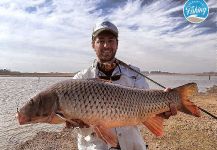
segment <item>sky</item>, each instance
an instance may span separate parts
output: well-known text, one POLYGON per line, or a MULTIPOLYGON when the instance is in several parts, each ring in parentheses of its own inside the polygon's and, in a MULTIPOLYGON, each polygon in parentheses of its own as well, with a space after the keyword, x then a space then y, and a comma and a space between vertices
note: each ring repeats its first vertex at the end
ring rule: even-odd
POLYGON ((217 71, 217 5, 216 0, 206 0, 209 7, 209 16, 204 22, 197 24, 192 24, 185 19, 182 11, 185 1, 183 0, 94 0, 96 1, 80 0, 78 1, 66 0, 0 0, 0 69, 9 69, 14 71, 29 72, 76 72, 89 67, 95 58, 95 53, 91 46, 91 37, 94 24, 103 20, 108 20, 114 23, 118 27, 119 33, 119 45, 116 57, 129 64, 132 64, 140 68, 144 71, 150 71, 157 70, 170 72, 191 73, 217 71))

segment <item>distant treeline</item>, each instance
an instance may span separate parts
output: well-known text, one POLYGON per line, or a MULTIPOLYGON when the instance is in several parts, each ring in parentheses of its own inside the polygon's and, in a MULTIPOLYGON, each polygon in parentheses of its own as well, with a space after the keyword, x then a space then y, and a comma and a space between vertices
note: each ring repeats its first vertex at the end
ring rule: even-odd
POLYGON ((0 69, 0 74, 4 75, 5 74, 19 74, 21 73, 17 71, 13 71, 6 69, 0 69))
POLYGON ((142 71, 143 74, 148 74, 146 75, 151 74, 156 74, 163 75, 161 74, 166 75, 200 75, 198 76, 203 75, 201 76, 206 75, 213 76, 217 76, 217 72, 208 72, 194 73, 174 73, 170 72, 158 71, 149 71, 151 72, 147 71, 142 71))
POLYGON ((180 74, 178 73, 173 73, 169 72, 157 71, 149 71, 151 72, 147 71, 142 71, 143 74, 180 74))
POLYGON ((33 72, 35 73, 25 73, 17 71, 13 71, 6 69, 0 69, 0 76, 10 76, 25 77, 73 77, 75 73, 61 73, 57 72, 43 73, 33 72))
MULTIPOLYGON (((0 76, 22 76, 20 77, 26 76, 43 77, 70 77, 75 75, 77 73, 65 73, 57 72, 41 73, 36 72, 32 73, 25 73, 17 71, 12 71, 8 69, 0 69, 0 76)), ((151 74, 168 75, 197 75, 201 76, 199 75, 205 76, 203 75, 213 76, 217 76, 217 72, 210 72, 194 73, 175 73, 160 71, 142 71, 142 73, 147 75, 151 74)))

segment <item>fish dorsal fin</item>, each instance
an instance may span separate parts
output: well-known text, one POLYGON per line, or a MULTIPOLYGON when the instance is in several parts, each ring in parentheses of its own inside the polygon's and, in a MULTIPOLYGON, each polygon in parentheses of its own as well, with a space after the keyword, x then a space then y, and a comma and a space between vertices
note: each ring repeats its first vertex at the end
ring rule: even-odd
POLYGON ((97 125, 99 126, 94 126, 94 128, 93 128, 98 137, 108 144, 109 144, 113 147, 116 147, 118 145, 118 141, 117 136, 112 133, 112 131, 105 127, 101 125, 97 125))
POLYGON ((157 136, 162 136, 163 134, 163 118, 157 115, 151 118, 148 118, 146 121, 142 122, 151 132, 157 136))

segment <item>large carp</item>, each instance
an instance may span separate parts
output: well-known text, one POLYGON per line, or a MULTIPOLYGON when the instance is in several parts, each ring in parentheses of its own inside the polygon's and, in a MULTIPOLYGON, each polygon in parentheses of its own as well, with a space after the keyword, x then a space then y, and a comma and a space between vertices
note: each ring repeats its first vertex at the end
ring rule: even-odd
POLYGON ((163 90, 147 90, 130 88, 94 79, 84 80, 77 80, 73 79, 60 82, 52 86, 41 92, 34 97, 17 112, 18 119, 20 124, 39 123, 45 123, 56 124, 65 122, 71 122, 82 123, 92 127, 98 136, 103 140, 115 147, 117 143, 117 137, 113 134, 109 128, 124 126, 144 124, 147 128, 157 136, 161 136, 163 133, 163 118, 161 114, 170 110, 170 104, 174 104, 179 111, 199 117, 200 113, 198 107, 191 102, 189 98, 198 91, 196 83, 191 83, 172 89, 168 92, 164 92, 163 90))

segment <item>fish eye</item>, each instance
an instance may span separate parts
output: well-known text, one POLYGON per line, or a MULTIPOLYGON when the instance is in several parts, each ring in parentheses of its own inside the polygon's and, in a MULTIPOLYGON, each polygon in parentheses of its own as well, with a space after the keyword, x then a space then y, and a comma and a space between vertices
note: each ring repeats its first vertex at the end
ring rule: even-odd
POLYGON ((34 105, 34 102, 32 98, 31 98, 29 103, 31 104, 29 105, 34 105))

